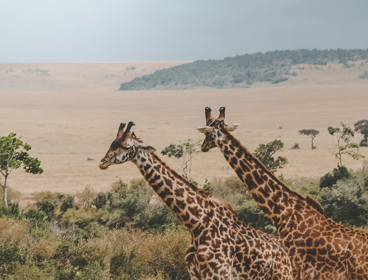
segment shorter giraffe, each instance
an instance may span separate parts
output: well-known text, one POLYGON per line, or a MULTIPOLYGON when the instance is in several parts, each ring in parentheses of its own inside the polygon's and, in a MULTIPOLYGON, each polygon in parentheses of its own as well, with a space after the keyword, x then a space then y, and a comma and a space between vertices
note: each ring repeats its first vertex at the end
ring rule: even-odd
POLYGON ((322 207, 310 197, 304 197, 291 190, 270 171, 237 140, 230 132, 236 129, 239 124, 225 125, 225 108, 221 106, 219 118, 214 119, 211 114, 211 108, 205 108, 206 126, 198 128, 200 132, 205 133, 205 139, 201 147, 202 151, 206 152, 215 147, 219 148, 225 158, 241 180, 250 194, 277 229, 280 240, 288 252, 293 268, 294 279, 353 280, 368 279, 368 233, 362 231, 344 227, 325 216, 322 207))
POLYGON ((197 188, 171 169, 154 153, 155 149, 145 144, 139 139, 130 130, 134 124, 129 122, 124 132, 125 124, 120 125, 116 139, 112 143, 109 149, 99 166, 102 169, 107 169, 110 165, 119 164, 131 161, 135 164, 146 180, 169 208, 174 212, 179 219, 188 229, 192 236, 192 241, 186 256, 187 267, 192 280, 211 279, 223 280, 236 279, 247 279, 292 280, 292 271, 289 257, 280 243, 274 236, 256 230, 240 221, 235 214, 230 205, 213 196, 211 192, 205 191, 197 188))

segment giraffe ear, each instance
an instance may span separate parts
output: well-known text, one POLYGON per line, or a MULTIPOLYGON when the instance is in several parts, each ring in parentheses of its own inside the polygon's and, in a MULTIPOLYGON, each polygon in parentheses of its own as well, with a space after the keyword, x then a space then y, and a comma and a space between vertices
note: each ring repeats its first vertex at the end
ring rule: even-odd
POLYGON ((212 133, 214 131, 214 127, 206 126, 202 126, 204 127, 197 127, 197 130, 201 133, 212 133))
POLYGON ((138 145, 138 149, 139 148, 146 152, 147 153, 152 153, 156 151, 156 149, 154 147, 141 143, 138 145))
POLYGON ((226 125, 227 130, 231 132, 232 131, 236 130, 240 124, 239 123, 235 123, 232 125, 226 125))

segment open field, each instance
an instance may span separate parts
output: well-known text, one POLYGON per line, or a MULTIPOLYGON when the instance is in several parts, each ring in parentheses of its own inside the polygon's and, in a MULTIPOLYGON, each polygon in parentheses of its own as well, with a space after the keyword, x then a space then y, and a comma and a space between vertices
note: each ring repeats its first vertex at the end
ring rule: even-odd
MULTIPOLYGON (((98 166, 99 160, 103 157, 115 135, 120 122, 134 121, 138 125, 132 129, 144 142, 153 146, 159 151, 169 144, 188 139, 203 140, 203 136, 195 128, 200 125, 204 125, 204 108, 209 105, 216 115, 219 106, 227 106, 227 123, 238 122, 242 124, 234 134, 248 149, 253 150, 260 144, 280 138, 285 144, 285 150, 280 153, 289 159, 289 164, 281 171, 286 177, 303 176, 320 176, 331 170, 338 163, 331 153, 336 140, 326 132, 329 125, 338 126, 341 121, 351 125, 358 120, 368 118, 368 81, 356 78, 359 76, 347 71, 363 72, 365 67, 350 69, 343 68, 325 69, 326 76, 322 75, 323 70, 297 70, 299 74, 288 82, 277 85, 244 89, 230 89, 224 90, 206 89, 174 91, 115 91, 123 80, 119 77, 115 82, 103 83, 95 77, 106 64, 86 63, 79 65, 81 73, 88 74, 76 76, 69 88, 62 85, 68 84, 66 73, 54 78, 55 84, 50 83, 42 90, 38 82, 29 77, 22 79, 22 83, 26 80, 33 81, 30 85, 14 83, 13 90, 3 83, 5 69, 22 70, 27 69, 47 69, 48 65, 24 65, 18 69, 19 64, 0 64, 0 135, 6 135, 10 132, 15 132, 32 146, 31 155, 41 159, 44 170, 43 175, 30 175, 18 170, 9 177, 9 185, 28 196, 32 192, 46 190, 74 193, 89 185, 97 190, 106 190, 118 177, 125 181, 141 176, 135 166, 130 163, 120 166, 114 166, 105 171, 99 170, 98 166), (305 128, 312 128, 322 131, 315 140, 316 150, 311 151, 309 137, 300 136, 297 131, 305 128), (301 145, 301 150, 291 150, 290 147, 297 142, 301 145), (334 70, 336 75, 327 72, 334 70), (95 159, 87 162, 88 158, 95 159)), ((194 160, 192 177, 202 184, 205 178, 227 176, 235 174, 218 150, 214 150, 206 154, 200 154, 194 160)), ((117 63, 109 65, 130 73, 140 69, 150 69, 147 65, 137 67, 138 63, 127 64, 117 63), (135 66, 136 70, 126 71, 126 67, 135 66)), ((363 160, 356 161, 345 158, 346 165, 350 168, 360 168, 363 160)), ((71 73, 76 73, 75 64, 59 64, 62 74, 73 65, 71 73)), ((169 165, 179 172, 179 166, 173 158, 163 158, 169 165)), ((152 62, 150 71, 170 65, 162 63, 155 66, 152 62)), ((361 152, 368 158, 368 148, 362 148, 361 152)), ((358 133, 354 141, 359 142, 362 138, 358 133)), ((34 79, 43 79, 48 77, 38 76, 34 79)))

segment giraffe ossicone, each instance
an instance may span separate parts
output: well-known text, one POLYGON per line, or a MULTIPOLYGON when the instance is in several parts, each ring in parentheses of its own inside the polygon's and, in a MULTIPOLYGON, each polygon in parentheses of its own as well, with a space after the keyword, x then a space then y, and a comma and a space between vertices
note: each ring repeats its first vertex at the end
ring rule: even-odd
POLYGON ((344 227, 325 216, 321 205, 310 197, 304 197, 291 190, 270 171, 237 140, 229 131, 225 123, 225 108, 221 106, 219 117, 215 120, 211 114, 211 108, 205 107, 206 129, 197 129, 205 135, 205 139, 201 147, 202 151, 206 152, 215 147, 219 148, 225 158, 241 180, 250 194, 277 229, 280 239, 288 253, 293 267, 293 273, 294 279, 320 279, 353 280, 368 279, 368 233, 358 230, 344 227))
POLYGON ((285 250, 276 237, 256 230, 240 221, 229 204, 213 196, 211 192, 197 188, 171 169, 154 153, 155 149, 149 145, 145 145, 131 130, 133 123, 129 122, 125 131, 123 124, 119 128, 118 133, 105 156, 101 161, 99 167, 104 170, 112 165, 125 163, 130 161, 135 164, 145 179, 168 207, 173 211, 178 218, 188 229, 192 236, 192 241, 186 255, 186 261, 191 280, 214 279, 222 280, 235 279, 255 279, 292 280, 292 274, 291 263, 285 250))

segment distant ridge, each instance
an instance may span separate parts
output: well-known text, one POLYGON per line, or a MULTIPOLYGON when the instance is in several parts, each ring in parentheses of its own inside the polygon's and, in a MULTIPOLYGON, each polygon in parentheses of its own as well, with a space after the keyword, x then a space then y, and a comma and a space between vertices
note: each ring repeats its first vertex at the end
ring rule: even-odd
POLYGON ((355 49, 353 50, 309 50, 304 49, 300 50, 293 50, 277 51, 262 53, 248 54, 232 57, 228 57, 221 60, 202 60, 184 64, 165 69, 158 70, 151 74, 135 78, 131 81, 120 84, 120 90, 127 90, 190 89, 202 87, 223 88, 245 88, 249 87, 256 82, 270 82, 273 84, 280 83, 288 80, 288 75, 294 75, 297 73, 290 73, 291 66, 299 64, 304 64, 325 65, 330 62, 341 63, 347 68, 353 66, 349 63, 359 60, 364 60, 368 61, 368 50, 355 49))

